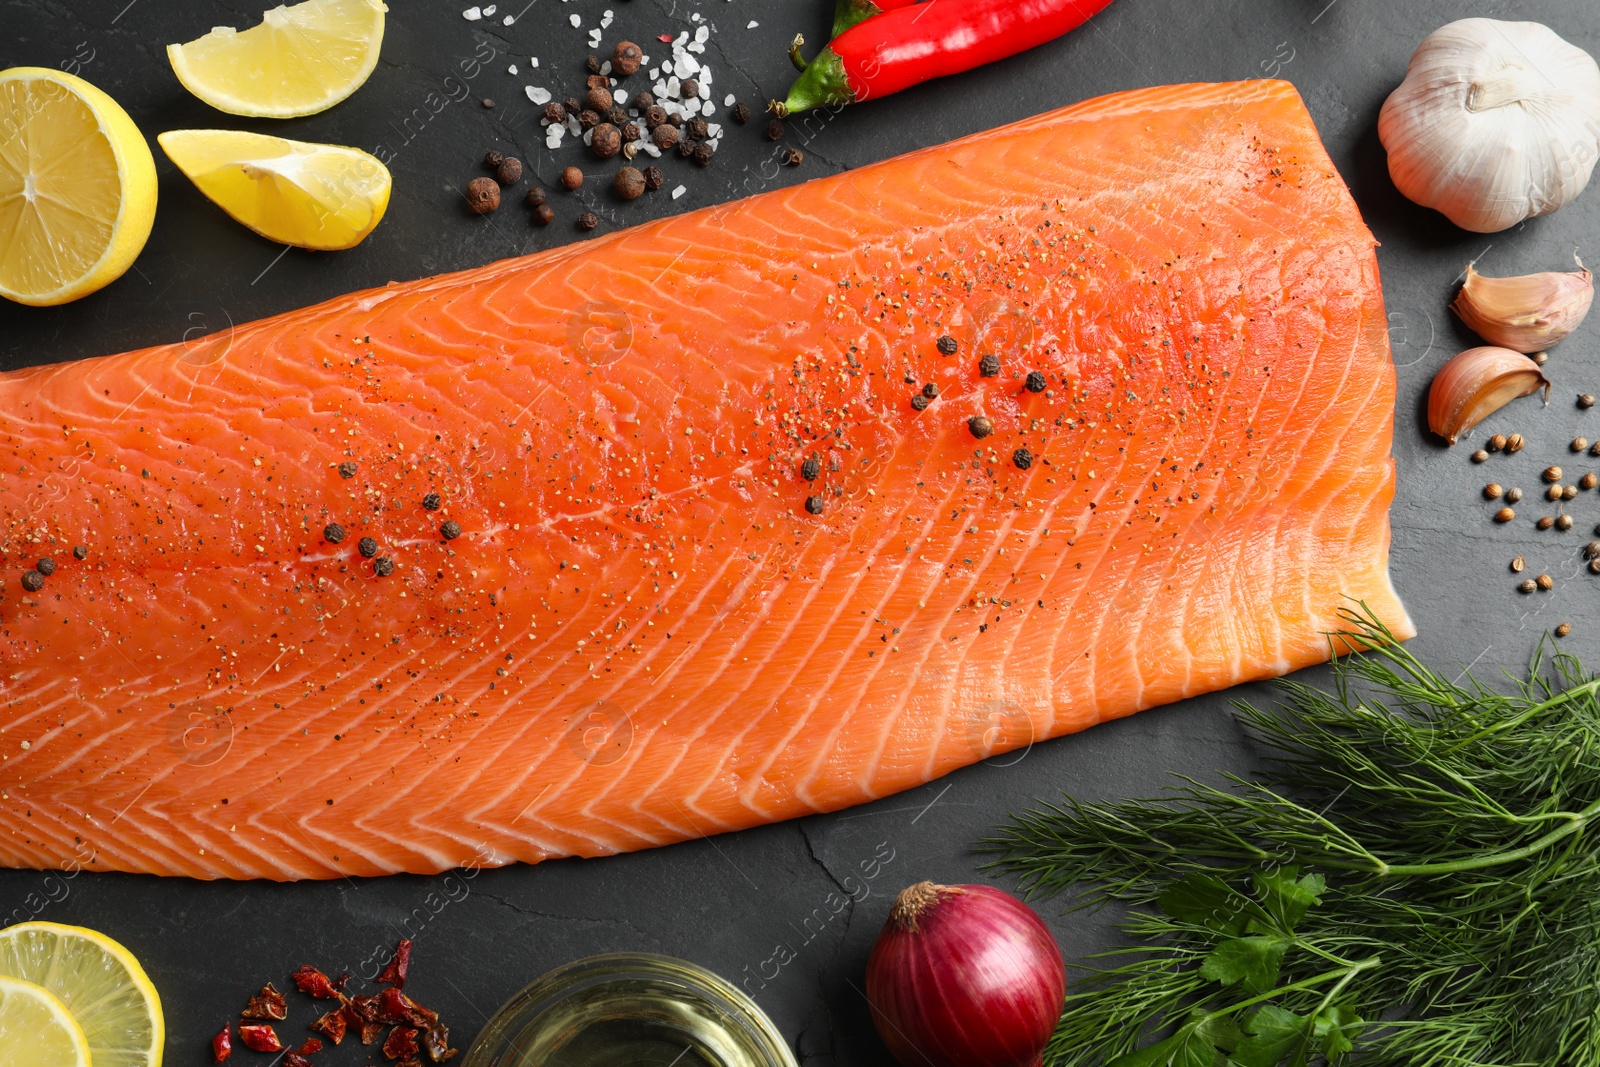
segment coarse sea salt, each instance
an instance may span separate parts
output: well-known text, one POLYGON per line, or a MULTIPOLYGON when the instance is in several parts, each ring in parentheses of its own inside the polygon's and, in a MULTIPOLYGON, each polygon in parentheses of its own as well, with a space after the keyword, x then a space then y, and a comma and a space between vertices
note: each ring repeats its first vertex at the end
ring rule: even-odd
POLYGON ((542 87, 534 86, 526 86, 525 92, 530 101, 537 105, 543 105, 549 102, 552 98, 552 94, 549 90, 542 87))
POLYGON ((672 199, 675 200, 679 198, 686 193, 687 189, 684 185, 678 185, 672 192, 672 199))
POLYGON ((462 13, 463 18, 469 21, 476 21, 482 18, 482 13, 481 8, 476 6, 464 10, 462 13))

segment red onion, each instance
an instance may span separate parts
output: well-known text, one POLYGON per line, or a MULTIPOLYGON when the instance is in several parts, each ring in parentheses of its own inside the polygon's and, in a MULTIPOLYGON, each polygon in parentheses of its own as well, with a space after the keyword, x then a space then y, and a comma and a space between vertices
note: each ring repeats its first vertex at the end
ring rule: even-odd
POLYGON ((1065 997, 1065 970, 1060 952, 1049 930, 1031 908, 1003 891, 983 885, 941 886, 924 881, 901 892, 873 949, 866 977, 867 994, 877 1031, 895 1058, 908 1067, 1036 1067, 1061 1014, 1065 997))

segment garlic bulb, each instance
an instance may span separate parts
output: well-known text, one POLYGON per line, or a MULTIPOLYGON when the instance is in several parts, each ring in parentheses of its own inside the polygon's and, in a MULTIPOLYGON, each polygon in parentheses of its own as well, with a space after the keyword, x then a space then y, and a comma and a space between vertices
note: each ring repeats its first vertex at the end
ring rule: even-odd
POLYGON ((1471 18, 1447 24, 1426 38, 1413 55, 1404 81, 1386 100, 1379 117, 1379 136, 1387 151, 1390 174, 1399 190, 1414 202, 1440 211, 1462 228, 1483 233, 1500 231, 1531 217, 1553 213, 1576 197, 1586 185, 1600 153, 1600 70, 1593 58, 1540 23, 1471 18))
POLYGON ((1471 264, 1467 265, 1465 282, 1452 307, 1469 327, 1491 344, 1525 353, 1544 351, 1574 333, 1590 309, 1594 293, 1591 273, 1580 264, 1578 272, 1547 272, 1517 277, 1493 278, 1480 275, 1471 264))

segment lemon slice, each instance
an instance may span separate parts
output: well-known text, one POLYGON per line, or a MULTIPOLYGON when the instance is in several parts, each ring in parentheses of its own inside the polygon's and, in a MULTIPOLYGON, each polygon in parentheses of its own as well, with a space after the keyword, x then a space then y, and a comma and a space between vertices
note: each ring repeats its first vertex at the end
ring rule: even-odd
POLYGON ((246 132, 215 130, 176 130, 157 135, 162 149, 202 192, 235 219, 269 240, 311 249, 334 250, 355 246, 377 226, 388 205, 391 188, 390 172, 378 159, 358 149, 302 142, 246 132))
MULTIPOLYGON (((164 1021, 157 992, 135 958, 124 947, 99 932, 83 928, 38 921, 19 924, 0 930, 0 975, 42 987, 62 1004, 81 1030, 78 1040, 85 1050, 77 1064, 95 1067, 161 1067, 164 1039, 164 1021)), ((5 1021, 0 1016, 0 1064, 13 1064, 4 1054, 5 1021)), ((70 1064, 74 1061, 65 1056, 58 1061, 46 1057, 38 1060, 39 1067, 70 1064)))
POLYGON ((80 78, 56 70, 20 67, 0 71, 0 296, 29 305, 56 305, 83 297, 122 276, 141 251, 151 231, 157 200, 157 181, 150 149, 129 115, 106 94, 80 78))
POLYGON ((179 81, 192 93, 220 111, 243 116, 283 118, 316 114, 347 98, 366 81, 378 61, 387 7, 379 0, 312 0, 292 6, 280 6, 266 12, 262 23, 243 32, 222 26, 191 42, 167 46, 168 58, 179 81))
POLYGON ((91 1051, 83 1033, 62 1001, 40 986, 13 978, 0 977, 0 1062, 9 1067, 91 1067, 91 1051))

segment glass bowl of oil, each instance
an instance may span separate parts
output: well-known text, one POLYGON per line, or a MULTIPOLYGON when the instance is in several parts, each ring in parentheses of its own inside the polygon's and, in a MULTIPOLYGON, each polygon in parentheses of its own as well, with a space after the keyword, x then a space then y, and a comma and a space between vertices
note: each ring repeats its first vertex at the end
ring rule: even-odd
POLYGON ((618 953, 583 958, 545 973, 500 1008, 468 1049, 461 1067, 798 1067, 784 1040, 760 1008, 738 989, 710 971, 686 961, 653 954, 618 953))

